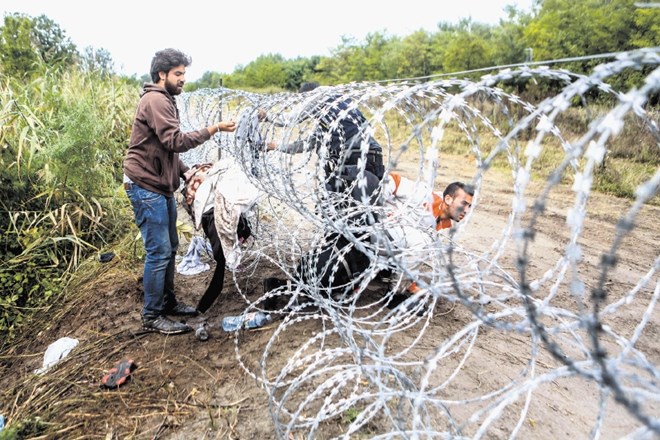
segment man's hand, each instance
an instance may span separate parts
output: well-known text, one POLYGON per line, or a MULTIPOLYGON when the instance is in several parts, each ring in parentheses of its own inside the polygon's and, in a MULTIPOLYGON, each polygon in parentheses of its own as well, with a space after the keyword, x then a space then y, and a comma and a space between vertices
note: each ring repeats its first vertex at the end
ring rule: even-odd
POLYGON ((218 131, 231 132, 235 131, 236 127, 236 122, 234 121, 220 121, 217 125, 218 131))

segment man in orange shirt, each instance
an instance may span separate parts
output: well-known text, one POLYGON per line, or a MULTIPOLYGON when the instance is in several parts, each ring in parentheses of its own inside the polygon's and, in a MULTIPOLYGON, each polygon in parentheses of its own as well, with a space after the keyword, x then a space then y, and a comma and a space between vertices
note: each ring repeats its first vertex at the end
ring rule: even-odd
POLYGON ((436 230, 451 228, 452 224, 452 220, 459 223, 471 209, 474 190, 472 187, 461 182, 453 182, 444 189, 442 199, 434 192, 433 195, 433 213, 436 218, 436 230))
POLYGON ((425 199, 429 191, 423 183, 413 181, 391 171, 385 189, 385 201, 391 204, 398 204, 400 200, 413 201, 422 197, 421 206, 429 211, 435 219, 436 230, 446 229, 452 227, 452 221, 460 222, 470 210, 474 193, 473 187, 457 181, 448 185, 443 192, 442 197, 434 191, 430 191, 432 200, 425 199))
MULTIPOLYGON (((474 188, 461 182, 454 182, 448 185, 443 192, 442 197, 422 183, 413 181, 394 173, 390 173, 385 186, 385 203, 393 209, 392 220, 397 223, 397 216, 401 222, 396 226, 389 226, 385 229, 391 245, 390 251, 394 249, 403 264, 411 271, 421 264, 418 258, 418 253, 409 250, 433 244, 432 231, 452 228, 452 222, 460 222, 470 211, 474 194, 474 188)), ((421 289, 412 281, 403 292, 394 295, 388 306, 393 309, 421 289)))

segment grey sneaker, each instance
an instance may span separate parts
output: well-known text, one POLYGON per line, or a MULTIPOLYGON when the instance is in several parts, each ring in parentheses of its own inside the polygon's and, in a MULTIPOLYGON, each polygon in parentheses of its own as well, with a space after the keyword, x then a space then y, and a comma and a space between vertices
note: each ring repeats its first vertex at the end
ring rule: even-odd
POLYGON ((181 316, 196 316, 200 313, 195 307, 188 305, 182 302, 177 302, 175 306, 167 308, 166 309, 164 314, 168 315, 181 316))
POLYGON ((147 315, 142 317, 143 326, 144 330, 157 332, 168 335, 179 334, 192 331, 192 329, 189 325, 177 322, 176 322, 165 316, 161 315, 155 316, 147 315))

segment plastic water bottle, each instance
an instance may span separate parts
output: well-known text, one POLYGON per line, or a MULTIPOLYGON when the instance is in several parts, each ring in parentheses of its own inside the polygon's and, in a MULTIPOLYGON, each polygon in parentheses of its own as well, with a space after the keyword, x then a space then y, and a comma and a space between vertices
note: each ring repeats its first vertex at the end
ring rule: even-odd
POLYGON ((241 328, 245 317, 241 316, 227 316, 223 318, 222 323, 222 329, 227 332, 232 332, 237 330, 241 328))
POLYGON ((254 317, 245 321, 244 326, 247 329, 258 328, 263 326, 270 322, 272 318, 270 314, 265 313, 261 312, 255 312, 254 317))
POLYGON ((231 332, 235 331, 241 328, 248 329, 259 328, 271 321, 271 315, 259 311, 257 312, 252 312, 244 315, 234 316, 226 316, 222 321, 222 327, 224 331, 231 332))

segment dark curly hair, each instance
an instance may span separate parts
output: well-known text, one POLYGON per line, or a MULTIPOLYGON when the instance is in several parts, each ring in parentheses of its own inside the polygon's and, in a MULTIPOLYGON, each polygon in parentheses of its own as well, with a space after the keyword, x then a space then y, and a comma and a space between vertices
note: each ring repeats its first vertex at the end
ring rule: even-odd
POLYGON ((449 195, 453 197, 455 196, 457 191, 461 189, 471 196, 474 196, 474 187, 470 185, 466 184, 462 182, 453 182, 448 185, 445 189, 443 193, 443 198, 449 195))
POLYGON ((156 84, 159 80, 159 72, 169 72, 174 67, 181 65, 188 67, 192 61, 191 57, 176 49, 168 48, 157 52, 152 59, 150 73, 152 81, 156 84))

